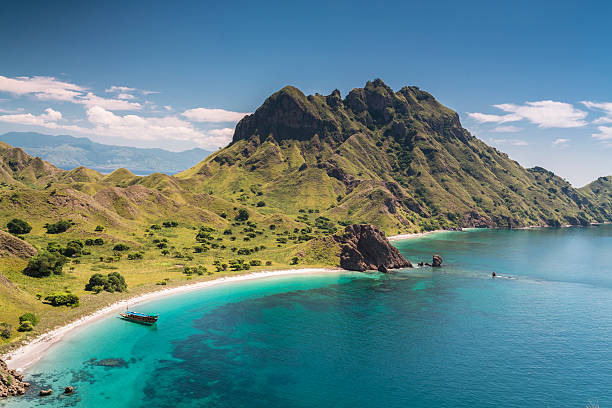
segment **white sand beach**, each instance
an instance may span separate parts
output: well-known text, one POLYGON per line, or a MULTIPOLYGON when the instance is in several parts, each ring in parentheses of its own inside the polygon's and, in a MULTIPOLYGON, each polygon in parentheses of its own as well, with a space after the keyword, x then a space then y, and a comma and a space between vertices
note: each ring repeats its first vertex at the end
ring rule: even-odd
MULTIPOLYGON (((48 349, 62 340, 67 334, 94 322, 110 314, 118 312, 125 307, 126 300, 121 300, 72 322, 44 333, 18 348, 8 353, 2 357, 10 368, 22 371, 39 361, 48 349)), ((337 273, 344 270, 336 268, 304 268, 302 269, 295 269, 271 271, 263 271, 240 275, 224 277, 212 280, 193 283, 143 294, 129 299, 129 304, 134 305, 165 297, 202 289, 222 284, 278 276, 326 273, 332 272, 337 273)))

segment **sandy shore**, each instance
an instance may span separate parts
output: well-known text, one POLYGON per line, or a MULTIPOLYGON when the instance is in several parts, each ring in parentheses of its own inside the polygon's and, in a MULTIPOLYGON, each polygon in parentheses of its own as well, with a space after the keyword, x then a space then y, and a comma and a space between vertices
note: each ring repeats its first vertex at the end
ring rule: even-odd
POLYGON ((435 234, 436 233, 448 231, 449 230, 434 230, 432 231, 431 231, 420 233, 403 234, 392 236, 386 238, 390 241, 395 241, 408 239, 421 237, 427 235, 435 234))
MULTIPOLYGON (((123 300, 110 305, 70 323, 42 334, 26 344, 8 353, 2 357, 10 368, 23 371, 40 360, 46 351, 55 344, 61 341, 67 334, 94 322, 104 317, 122 310, 127 302, 123 300)), ((129 299, 130 306, 165 297, 202 289, 226 283, 250 280, 276 276, 333 272, 341 272, 341 269, 323 268, 306 268, 300 269, 254 272, 254 273, 225 277, 212 280, 199 282, 147 293, 129 299)))

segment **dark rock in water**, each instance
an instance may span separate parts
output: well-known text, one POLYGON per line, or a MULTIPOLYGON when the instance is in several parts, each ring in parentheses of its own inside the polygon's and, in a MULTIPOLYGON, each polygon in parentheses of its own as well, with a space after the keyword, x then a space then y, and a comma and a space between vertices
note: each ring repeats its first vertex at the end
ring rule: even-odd
POLYGON ((382 231, 378 230, 375 226, 364 224, 353 224, 345 228, 345 233, 341 236, 335 238, 341 243, 340 266, 345 269, 361 271, 372 270, 378 270, 386 274, 391 269, 412 267, 411 263, 402 256, 398 249, 391 245, 382 231))
POLYGON ((29 383, 23 381, 23 376, 15 370, 9 369, 4 361, 0 359, 0 398, 5 397, 22 395, 25 394, 26 390, 30 385, 29 383))
POLYGON ((422 262, 418 262, 418 266, 420 267, 424 266, 424 262, 420 261, 422 262))
POLYGON ((108 359, 95 360, 97 359, 92 359, 85 363, 87 363, 96 366, 98 366, 110 368, 117 368, 128 367, 128 362, 121 358, 106 358, 108 359))
POLYGON ((75 389, 71 386, 67 386, 66 388, 65 386, 64 394, 72 394, 74 390, 75 389))
POLYGON ((48 396, 52 394, 52 389, 41 389, 39 393, 39 396, 48 396))
POLYGON ((432 264, 431 266, 434 267, 441 267, 443 261, 441 256, 437 255, 433 255, 432 264))

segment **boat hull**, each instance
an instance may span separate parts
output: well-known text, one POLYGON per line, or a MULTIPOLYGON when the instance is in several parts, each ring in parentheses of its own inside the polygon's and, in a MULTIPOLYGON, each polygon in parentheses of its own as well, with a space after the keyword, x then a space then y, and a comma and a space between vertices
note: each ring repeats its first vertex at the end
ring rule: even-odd
POLYGON ((137 315, 126 313, 120 313, 120 317, 125 320, 145 325, 153 325, 157 322, 158 316, 147 316, 137 315))

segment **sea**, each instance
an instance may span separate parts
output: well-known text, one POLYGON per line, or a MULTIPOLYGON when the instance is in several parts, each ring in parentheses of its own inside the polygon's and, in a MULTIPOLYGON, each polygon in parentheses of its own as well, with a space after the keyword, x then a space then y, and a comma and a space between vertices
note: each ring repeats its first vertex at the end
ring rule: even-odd
POLYGON ((137 305, 137 311, 160 313, 159 323, 151 328, 110 316, 69 334, 25 373, 32 386, 27 396, 0 401, 0 407, 167 407, 176 408, 199 407, 383 407, 612 407, 612 225, 577 228, 443 232, 393 243, 415 264, 438 254, 444 259, 442 268, 419 267, 400 270, 390 274, 350 272, 281 276, 224 284, 137 305), (38 397, 40 388, 53 388, 53 396, 38 397), (64 387, 70 385, 76 390, 71 396, 60 395, 64 387))

